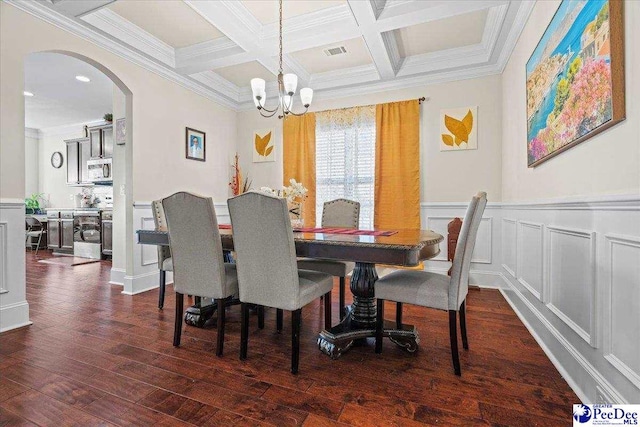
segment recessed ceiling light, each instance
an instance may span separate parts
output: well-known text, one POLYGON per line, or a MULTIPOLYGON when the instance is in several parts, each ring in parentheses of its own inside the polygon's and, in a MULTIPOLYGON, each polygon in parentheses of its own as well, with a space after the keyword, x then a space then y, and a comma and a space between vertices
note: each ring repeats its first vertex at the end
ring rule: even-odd
POLYGON ((90 78, 89 78, 85 76, 79 75, 75 77, 78 81, 85 82, 85 83, 91 81, 90 78))
POLYGON ((28 97, 32 97, 35 95, 31 92, 25 91, 23 93, 24 96, 28 97))

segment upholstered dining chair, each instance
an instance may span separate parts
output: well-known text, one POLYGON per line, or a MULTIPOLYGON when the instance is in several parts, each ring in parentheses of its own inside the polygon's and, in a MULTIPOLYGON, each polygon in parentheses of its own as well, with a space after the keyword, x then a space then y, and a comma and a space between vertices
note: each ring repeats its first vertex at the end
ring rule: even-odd
MULTIPOLYGON (((325 202, 323 206, 321 227, 350 228, 358 229, 359 225, 360 202, 340 198, 331 201, 325 202)), ((353 271, 355 265, 353 262, 303 258, 298 261, 298 268, 301 269, 317 271, 339 277, 340 286, 339 291, 340 321, 345 317, 345 279, 348 274, 353 271)))
POLYGON ((286 200, 262 193, 251 191, 227 200, 232 223, 238 275, 239 293, 241 304, 241 336, 240 359, 246 360, 248 349, 249 304, 277 308, 277 328, 279 332, 282 328, 282 310, 292 311, 292 335, 291 372, 297 375, 299 362, 299 351, 301 320, 301 308, 324 294, 325 327, 331 327, 331 290, 334 282, 331 275, 317 272, 298 269, 293 235, 286 200))
MULTIPOLYGON (((466 298, 468 290, 470 264, 480 222, 487 202, 486 193, 480 191, 471 201, 467 209, 456 247, 451 276, 443 275, 425 271, 407 270, 398 270, 378 280, 375 284, 375 296, 377 302, 376 342, 375 351, 379 354, 382 350, 384 314, 384 301, 388 300, 398 302, 398 310, 402 309, 401 303, 407 303, 442 310, 449 312, 449 321, 450 343, 455 375, 461 376, 461 371, 459 359, 456 317, 459 312, 463 348, 468 350, 468 344, 466 326, 466 298)), ((397 315, 398 329, 401 325, 401 311, 397 315)))
POLYGON ((162 204, 166 218, 173 264, 174 286, 176 297, 175 327, 173 345, 177 347, 180 343, 182 327, 184 300, 184 294, 215 299, 217 306, 217 341, 216 354, 220 357, 223 353, 225 322, 225 303, 228 298, 238 293, 238 284, 235 264, 224 263, 222 245, 212 199, 198 196, 185 192, 178 192, 162 200, 162 204))
MULTIPOLYGON (((173 272, 173 260, 172 260, 170 248, 166 246, 157 246, 158 256, 158 264, 160 272, 159 281, 159 293, 158 308, 162 309, 164 304, 166 281, 166 272, 168 271, 173 272)), ((162 204, 162 200, 157 200, 152 202, 152 208, 154 216, 155 227, 157 231, 167 231, 166 218, 162 204)))
MULTIPOLYGON (((41 221, 33 217, 27 216, 25 217, 26 229, 26 238, 25 242, 28 242, 30 238, 32 239, 37 238, 37 244, 35 253, 36 258, 40 247, 43 236, 47 231, 44 227, 41 221)), ((33 251, 33 239, 30 245, 33 251)))

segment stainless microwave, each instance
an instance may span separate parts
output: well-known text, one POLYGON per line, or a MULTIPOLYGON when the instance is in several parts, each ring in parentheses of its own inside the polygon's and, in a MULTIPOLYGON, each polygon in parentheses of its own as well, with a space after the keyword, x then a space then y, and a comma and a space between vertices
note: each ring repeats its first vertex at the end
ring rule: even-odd
POLYGON ((88 177, 90 182, 98 183, 109 182, 113 182, 112 167, 112 158, 102 158, 100 159, 92 159, 87 161, 88 177))

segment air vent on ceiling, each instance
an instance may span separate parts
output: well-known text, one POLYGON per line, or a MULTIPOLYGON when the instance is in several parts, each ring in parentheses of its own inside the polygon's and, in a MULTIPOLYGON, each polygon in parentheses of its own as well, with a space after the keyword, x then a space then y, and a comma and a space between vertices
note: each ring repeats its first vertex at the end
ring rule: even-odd
POLYGON ((344 46, 340 46, 338 47, 330 48, 322 50, 324 51, 324 52, 327 56, 331 56, 343 54, 347 52, 345 47, 344 46))

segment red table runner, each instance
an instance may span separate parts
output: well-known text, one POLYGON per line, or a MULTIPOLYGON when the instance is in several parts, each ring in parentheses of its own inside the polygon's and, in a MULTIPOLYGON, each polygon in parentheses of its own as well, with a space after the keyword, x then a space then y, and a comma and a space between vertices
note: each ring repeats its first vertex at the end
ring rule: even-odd
MULTIPOLYGON (((389 236, 394 235, 398 231, 365 230, 342 228, 323 228, 305 227, 303 228, 294 228, 293 231, 296 232, 319 233, 336 234, 361 235, 382 236, 389 236)), ((219 224, 219 229, 231 229, 231 224, 219 224)))
POLYGON ((307 227, 303 228, 294 228, 295 232, 323 233, 332 234, 362 235, 381 236, 389 236, 393 235, 397 233, 397 231, 370 230, 366 230, 343 228, 326 228, 321 227, 317 228, 311 227, 307 227))

